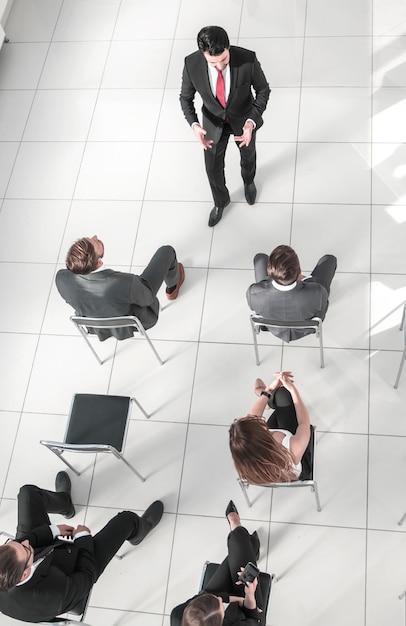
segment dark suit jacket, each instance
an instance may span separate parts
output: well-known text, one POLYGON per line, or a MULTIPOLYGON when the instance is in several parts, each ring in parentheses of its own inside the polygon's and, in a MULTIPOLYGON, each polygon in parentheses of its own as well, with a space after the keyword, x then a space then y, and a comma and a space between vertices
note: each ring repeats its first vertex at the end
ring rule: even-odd
MULTIPOLYGON (((264 616, 256 609, 248 609, 244 607, 240 607, 237 602, 233 602, 226 608, 223 622, 223 626, 258 626, 261 622, 261 616, 264 616)), ((190 598, 189 600, 173 609, 170 618, 170 626, 181 626, 183 613, 186 607, 193 598, 190 598)), ((228 598, 224 596, 223 600, 228 602, 228 598)), ((221 597, 225 594, 219 594, 221 597)))
MULTIPOLYGON (((257 283, 252 284, 247 290, 247 300, 251 309, 261 316, 269 319, 283 321, 299 321, 310 320, 314 315, 324 319, 328 306, 328 293, 324 286, 313 280, 298 281, 294 289, 287 291, 281 291, 274 287, 271 279, 265 279, 257 283)), ((288 329, 272 331, 275 335, 287 342, 300 338, 312 332, 307 330, 288 329)))
MULTIPOLYGON (((78 539, 73 543, 60 543, 37 567, 31 579, 24 584, 16 587, 9 591, 0 593, 0 612, 16 619, 29 622, 36 622, 49 620, 72 609, 79 601, 89 593, 96 579, 96 566, 94 556, 94 545, 92 536, 85 536, 78 539)), ((18 540, 29 539, 31 545, 37 552, 47 546, 51 546, 55 543, 49 526, 42 526, 18 540)))
MULTIPOLYGON (((136 315, 147 330, 157 323, 159 312, 159 302, 147 283, 137 275, 107 269, 85 275, 77 275, 66 269, 62 269, 57 272, 56 279, 56 285, 60 294, 64 300, 74 308, 76 314, 87 317, 108 317, 130 315, 136 315)), ((134 330, 130 328, 122 328, 113 330, 97 329, 96 333, 101 341, 105 340, 112 335, 118 339, 125 339, 133 335, 134 330)))
POLYGON ((202 111, 203 115, 202 125, 207 131, 206 139, 210 139, 217 143, 221 137, 224 121, 227 117, 234 134, 238 136, 242 134, 242 128, 248 118, 254 121, 258 130, 263 124, 262 115, 268 102, 270 91, 268 83, 254 52, 235 46, 230 46, 230 91, 225 110, 213 94, 210 86, 207 62, 202 52, 198 50, 185 58, 180 99, 182 109, 188 123, 198 122, 194 102, 195 92, 199 93, 203 101, 202 111), (250 88, 253 87, 255 92, 255 99, 250 88))

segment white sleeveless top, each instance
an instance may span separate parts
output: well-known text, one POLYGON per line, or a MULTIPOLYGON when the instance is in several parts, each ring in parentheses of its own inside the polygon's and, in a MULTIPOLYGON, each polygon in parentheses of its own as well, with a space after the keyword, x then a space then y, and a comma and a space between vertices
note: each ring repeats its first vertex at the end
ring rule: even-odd
MULTIPOLYGON (((281 444, 289 451, 290 451, 290 440, 292 436, 293 436, 291 432, 283 429, 269 429, 271 433, 272 432, 279 432, 284 434, 285 436, 282 440, 281 444)), ((295 475, 299 478, 301 474, 302 470, 302 465, 300 461, 298 464, 294 464, 292 460, 291 468, 295 475)))

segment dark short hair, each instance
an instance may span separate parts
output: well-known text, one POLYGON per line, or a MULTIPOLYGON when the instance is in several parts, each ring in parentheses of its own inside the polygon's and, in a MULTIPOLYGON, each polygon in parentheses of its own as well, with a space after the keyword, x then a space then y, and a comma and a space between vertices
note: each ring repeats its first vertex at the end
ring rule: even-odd
POLYGON ((222 626, 223 622, 223 618, 220 609, 219 600, 217 596, 208 593, 204 593, 193 598, 185 609, 182 618, 182 626, 222 626))
POLYGON ((216 26, 206 26, 199 31, 197 38, 197 43, 198 47, 201 52, 208 52, 210 56, 218 56, 222 54, 225 49, 229 49, 230 45, 228 34, 222 27, 216 26))
POLYGON ((66 267, 75 274, 79 274, 86 275, 98 268, 97 266, 99 258, 91 241, 87 238, 82 238, 78 240, 69 248, 66 259, 66 267))
POLYGON ((296 281, 301 272, 299 259, 295 251, 289 245, 280 245, 273 250, 270 255, 268 260, 267 271, 268 275, 277 283, 281 285, 290 285, 296 281))
POLYGON ((6 592, 14 588, 21 580, 24 570, 24 561, 19 559, 17 552, 14 546, 9 543, 0 546, 0 592, 6 592))

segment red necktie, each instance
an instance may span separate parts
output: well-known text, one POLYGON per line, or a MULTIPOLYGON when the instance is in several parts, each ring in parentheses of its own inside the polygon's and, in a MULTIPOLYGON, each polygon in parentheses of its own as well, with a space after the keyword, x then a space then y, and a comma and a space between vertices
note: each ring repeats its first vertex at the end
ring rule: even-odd
POLYGON ((226 108, 225 89, 224 76, 223 78, 222 71, 216 68, 218 74, 216 86, 216 97, 224 109, 226 108))

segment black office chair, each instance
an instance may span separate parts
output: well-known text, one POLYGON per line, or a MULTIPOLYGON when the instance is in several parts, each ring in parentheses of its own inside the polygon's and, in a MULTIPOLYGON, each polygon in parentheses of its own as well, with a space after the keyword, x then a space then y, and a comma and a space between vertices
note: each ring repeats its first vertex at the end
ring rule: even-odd
MULTIPOLYGON (((260 572, 258 581, 261 591, 262 597, 264 602, 263 611, 261 615, 261 624, 264 626, 266 622, 266 617, 273 583, 276 575, 263 572, 260 572)), ((203 567, 200 585, 199 592, 203 591, 210 580, 216 571, 220 564, 212 562, 206 561, 203 567)))
POLYGON ((66 432, 63 442, 41 440, 40 443, 45 446, 60 458, 76 475, 81 476, 79 472, 62 456, 65 451, 76 452, 110 453, 125 463, 143 483, 146 479, 127 461, 123 455, 131 413, 131 403, 135 402, 148 419, 149 416, 135 398, 128 397, 91 394, 75 394, 71 407, 66 432))

